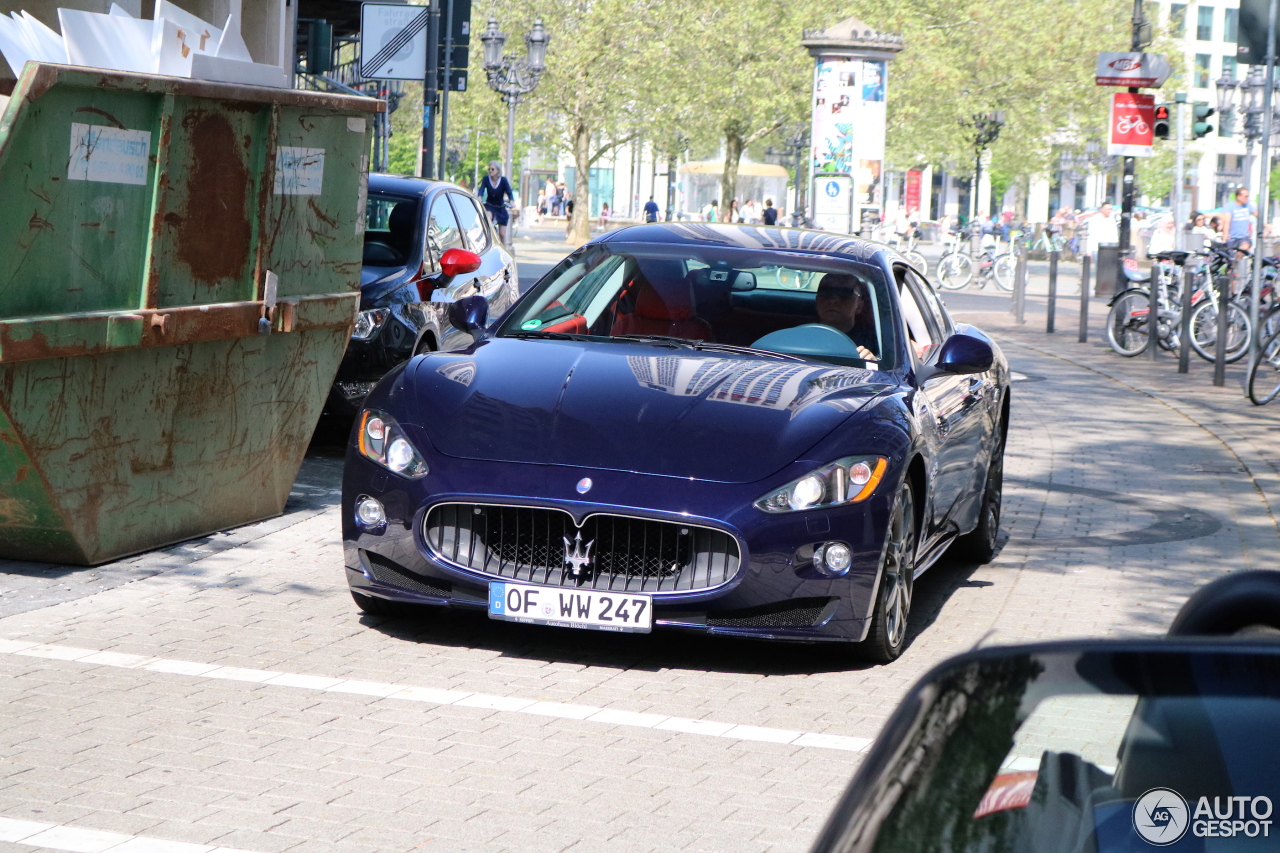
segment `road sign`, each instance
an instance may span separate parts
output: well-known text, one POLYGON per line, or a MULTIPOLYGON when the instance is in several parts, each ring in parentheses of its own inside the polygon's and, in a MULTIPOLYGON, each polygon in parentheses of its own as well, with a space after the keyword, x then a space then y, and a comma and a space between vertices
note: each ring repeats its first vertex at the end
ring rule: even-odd
POLYGON ((1095 84, 1101 86, 1147 87, 1158 88, 1167 80, 1171 73, 1171 68, 1166 57, 1160 54, 1129 52, 1118 53, 1107 52, 1098 54, 1095 76, 1095 84))
POLYGON ((1155 108, 1154 95, 1137 93, 1117 92, 1112 97, 1108 154, 1112 156, 1151 156, 1154 138, 1155 108))
POLYGON ((426 26, 429 20, 430 6, 386 3, 363 3, 361 11, 360 57, 361 76, 367 79, 423 80, 425 74, 427 47, 426 26))
POLYGON ((845 173, 820 174, 813 175, 813 191, 811 196, 814 200, 815 213, 814 218, 817 229, 843 234, 850 234, 854 231, 853 190, 853 177, 845 173))
POLYGON ((1241 0, 1240 4, 1237 31, 1237 59, 1238 63, 1260 65, 1265 64, 1266 60, 1270 0, 1241 0))

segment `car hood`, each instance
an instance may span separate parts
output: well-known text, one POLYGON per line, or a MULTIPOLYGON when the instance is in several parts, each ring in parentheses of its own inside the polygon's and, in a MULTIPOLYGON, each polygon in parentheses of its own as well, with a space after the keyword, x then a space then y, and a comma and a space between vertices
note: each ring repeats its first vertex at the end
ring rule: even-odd
POLYGON ((480 460, 557 464, 727 482, 755 482, 792 463, 877 394, 890 388, 875 371, 769 358, 755 358, 678 348, 594 342, 499 339, 482 342, 469 352, 432 354, 413 363, 417 424, 425 430, 435 450, 449 456, 480 460))

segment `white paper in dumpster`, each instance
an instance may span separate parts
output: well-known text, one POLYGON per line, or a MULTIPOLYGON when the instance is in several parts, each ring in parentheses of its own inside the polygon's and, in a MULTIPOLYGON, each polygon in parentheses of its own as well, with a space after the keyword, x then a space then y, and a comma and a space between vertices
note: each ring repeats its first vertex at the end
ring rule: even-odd
POLYGON ((67 61, 74 65, 143 73, 154 73, 156 69, 152 49, 154 22, 118 15, 110 15, 60 8, 58 12, 66 47, 67 61))
POLYGON ((224 31, 185 11, 167 0, 159 0, 156 5, 155 20, 163 19, 174 22, 182 31, 182 39, 191 52, 214 55, 224 31))
POLYGON ((186 30, 169 19, 156 19, 155 24, 154 40, 152 49, 156 60, 155 74, 190 78, 194 53, 186 43, 186 30))
POLYGON ((146 185, 150 154, 150 132, 76 123, 71 123, 70 158, 68 166, 68 179, 123 184, 146 185))

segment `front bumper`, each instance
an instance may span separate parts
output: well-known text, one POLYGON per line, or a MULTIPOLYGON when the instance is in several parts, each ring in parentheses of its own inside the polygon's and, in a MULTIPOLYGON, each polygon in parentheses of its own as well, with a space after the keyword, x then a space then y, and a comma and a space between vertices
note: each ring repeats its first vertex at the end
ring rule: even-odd
POLYGON ((400 602, 487 610, 489 576, 434 556, 420 532, 427 512, 438 503, 459 502, 559 508, 580 519, 591 513, 609 513, 696 524, 721 529, 737 538, 741 554, 737 574, 713 589, 653 593, 654 627, 690 629, 707 633, 802 641, 858 641, 865 638, 878 579, 894 484, 885 481, 873 497, 858 505, 774 515, 758 511, 750 504, 768 489, 757 484, 727 484, 561 466, 500 463, 450 459, 419 481, 404 480, 355 453, 348 453, 343 492, 343 525, 346 574, 353 592, 400 602), (854 562, 846 576, 833 579, 819 575, 803 555, 822 542, 839 540, 852 546, 854 562), (354 504, 361 495, 378 499, 386 508, 387 522, 380 529, 366 529, 355 521, 354 504), (594 480, 589 501, 579 498, 574 487, 586 475, 594 480), (497 485, 501 488, 476 488, 476 484, 497 485))

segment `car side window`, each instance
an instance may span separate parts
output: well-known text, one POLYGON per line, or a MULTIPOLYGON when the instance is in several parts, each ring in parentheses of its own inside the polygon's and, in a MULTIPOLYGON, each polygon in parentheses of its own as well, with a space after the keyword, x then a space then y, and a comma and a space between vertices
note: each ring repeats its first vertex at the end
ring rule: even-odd
POLYGON ((465 234, 472 251, 478 254, 483 252, 489 248, 489 240, 488 233, 483 220, 483 215, 479 210, 474 200, 456 193, 448 193, 453 204, 461 229, 465 234))
POLYGON ((462 233, 453 210, 449 204, 445 194, 440 194, 432 204, 427 231, 427 253, 432 270, 438 269, 439 258, 449 248, 464 248, 462 233))
POLYGON ((906 335, 912 351, 918 360, 923 361, 928 357, 929 353, 941 343, 941 332, 928 308, 922 305, 922 298, 917 292, 918 285, 910 271, 903 267, 896 267, 895 272, 899 294, 899 302, 902 311, 906 335))
POLYGON ((936 292, 930 284, 917 273, 909 269, 906 274, 913 284, 920 297, 921 305, 933 319, 944 340, 954 332, 951 321, 936 292))

